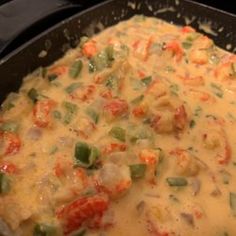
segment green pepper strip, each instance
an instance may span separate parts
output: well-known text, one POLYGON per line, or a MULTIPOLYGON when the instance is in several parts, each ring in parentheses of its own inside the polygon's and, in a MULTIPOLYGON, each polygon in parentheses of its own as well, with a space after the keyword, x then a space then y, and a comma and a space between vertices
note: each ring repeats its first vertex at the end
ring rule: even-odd
POLYGON ((146 164, 133 164, 135 165, 130 165, 129 168, 130 168, 131 176, 132 179, 136 179, 144 177, 146 170, 146 166, 147 168, 146 164))
POLYGON ((234 215, 236 215, 236 193, 232 192, 230 192, 229 195, 229 201, 230 207, 233 212, 234 215))
POLYGON ((113 128, 109 131, 109 135, 115 138, 116 139, 121 140, 119 141, 125 142, 126 138, 126 133, 124 129, 120 127, 116 126, 115 127, 111 127, 113 128))
POLYGON ((99 152, 97 148, 93 146, 91 146, 84 142, 77 142, 75 146, 75 150, 74 154, 75 160, 75 164, 82 167, 87 168, 92 167, 95 162, 97 159, 99 155, 99 152))
POLYGON ((28 91, 27 96, 34 102, 32 103, 36 103, 38 100, 39 93, 38 92, 35 88, 32 88, 28 91))
POLYGON ((33 231, 33 236, 52 236, 56 235, 56 231, 57 231, 55 227, 54 226, 42 223, 38 224, 36 224, 33 231))
POLYGON ((72 64, 72 65, 69 70, 69 76, 72 78, 76 79, 79 75, 82 69, 83 65, 82 61, 80 60, 76 61, 72 64))
POLYGON ((10 190, 10 180, 7 176, 6 174, 0 172, 0 194, 4 194, 9 192, 10 190))
POLYGON ((173 187, 174 186, 180 187, 183 186, 187 186, 188 183, 186 179, 182 177, 170 177, 166 179, 167 182, 169 186, 173 187))
POLYGON ((17 132, 17 131, 19 128, 19 124, 15 122, 5 122, 7 123, 3 123, 0 127, 0 130, 4 131, 13 132, 17 132))

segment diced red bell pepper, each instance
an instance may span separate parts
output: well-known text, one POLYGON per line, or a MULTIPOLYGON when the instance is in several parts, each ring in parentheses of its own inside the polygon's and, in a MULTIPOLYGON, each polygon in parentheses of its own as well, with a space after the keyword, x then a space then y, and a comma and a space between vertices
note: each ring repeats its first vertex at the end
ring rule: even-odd
POLYGON ((13 155, 19 152, 21 146, 21 142, 20 138, 16 133, 8 132, 2 132, 4 133, 0 133, 0 141, 4 142, 3 143, 2 151, 3 155, 13 155))
POLYGON ((16 174, 20 171, 19 170, 15 164, 8 162, 4 162, 0 163, 0 172, 6 173, 9 174, 16 174))

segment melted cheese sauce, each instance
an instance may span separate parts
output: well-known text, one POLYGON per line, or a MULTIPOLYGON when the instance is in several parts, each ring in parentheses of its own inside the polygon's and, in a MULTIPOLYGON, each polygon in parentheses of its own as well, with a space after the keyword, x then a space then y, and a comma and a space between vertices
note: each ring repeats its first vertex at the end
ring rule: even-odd
POLYGON ((136 16, 129 20, 120 23, 91 38, 83 38, 77 48, 70 51, 64 57, 47 68, 41 68, 26 77, 18 93, 11 93, 3 104, 0 119, 0 218, 12 229, 10 235, 110 235, 114 236, 127 235, 175 236, 201 235, 223 236, 236 234, 236 162, 235 158, 236 122, 236 56, 229 53, 215 46, 213 41, 189 27, 178 27, 158 19, 136 16))

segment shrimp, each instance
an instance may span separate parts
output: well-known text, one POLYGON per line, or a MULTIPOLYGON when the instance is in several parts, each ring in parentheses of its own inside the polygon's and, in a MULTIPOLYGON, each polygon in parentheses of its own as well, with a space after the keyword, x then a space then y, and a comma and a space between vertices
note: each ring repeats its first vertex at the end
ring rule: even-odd
POLYGON ((141 162, 146 164, 147 166, 147 172, 145 177, 148 181, 148 182, 152 184, 156 184, 156 168, 160 160, 160 150, 150 149, 142 149, 139 153, 139 158, 141 162))
POLYGON ((58 157, 55 163, 53 170, 54 170, 54 174, 60 181, 65 187, 61 188, 58 189, 58 190, 53 197, 57 203, 63 203, 68 202, 79 196, 84 190, 88 189, 93 187, 91 182, 84 169, 79 167, 75 168, 74 169, 73 164, 67 161, 62 160, 61 161, 62 157, 58 157))
POLYGON ((170 152, 170 154, 176 157, 175 168, 176 173, 185 176, 194 176, 198 174, 199 170, 199 166, 192 155, 187 151, 183 149, 177 148, 170 152))
POLYGON ((149 50, 153 42, 153 38, 152 36, 147 40, 141 40, 139 39, 134 42, 132 46, 133 48, 135 57, 136 57, 144 61, 147 61, 149 56, 149 50))
POLYGON ((84 102, 85 102, 92 99, 94 94, 96 91, 96 87, 92 84, 89 85, 83 88, 79 88, 77 89, 72 93, 70 95, 72 99, 78 99, 84 102))
POLYGON ((33 120, 34 124, 40 128, 45 128, 49 126, 52 122, 51 112, 54 107, 55 107, 56 103, 52 100, 47 99, 47 100, 38 101, 34 107, 33 110, 33 120))
POLYGON ((211 129, 208 130, 209 132, 203 134, 202 139, 203 143, 205 148, 216 151, 216 158, 217 162, 221 165, 225 165, 229 163, 230 159, 231 159, 232 153, 231 147, 226 134, 223 128, 223 124, 221 120, 217 119, 218 120, 210 121, 209 120, 208 125, 217 125, 218 127, 211 129))
POLYGON ((213 41, 207 37, 205 36, 201 36, 195 40, 194 44, 194 48, 190 51, 189 58, 192 63, 199 65, 203 65, 208 63, 209 59, 209 57, 207 49, 211 47, 213 45, 213 41))
POLYGON ((175 109, 174 116, 174 125, 177 129, 182 130, 184 129, 187 123, 188 119, 186 111, 184 105, 182 105, 180 106, 175 109))
POLYGON ((183 56, 183 50, 179 42, 175 40, 172 41, 166 44, 166 50, 171 52, 172 53, 176 60, 176 62, 180 62, 183 56))
POLYGON ((180 76, 180 80, 182 81, 184 85, 196 87, 197 86, 203 86, 205 84, 204 79, 202 76, 191 77, 189 76, 180 76))
POLYGON ((169 133, 173 132, 174 128, 173 120, 173 113, 169 111, 164 111, 166 112, 159 112, 157 113, 152 117, 150 126, 153 128, 156 133, 169 133))
POLYGON ((219 64, 216 68, 214 72, 214 76, 218 79, 225 80, 231 80, 236 78, 236 56, 232 56, 225 62, 223 62, 219 64))
POLYGON ((72 131, 75 132, 76 135, 79 136, 83 137, 84 139, 88 139, 91 134, 96 130, 96 125, 92 122, 86 117, 81 117, 73 123, 72 127, 72 131))
MULTIPOLYGON (((71 203, 60 208, 56 211, 56 215, 61 224, 63 229, 64 235, 68 235, 74 231, 80 229, 82 225, 91 225, 91 221, 96 219, 100 217, 105 213, 108 208, 109 202, 108 197, 104 194, 96 194, 98 195, 90 196, 85 196, 77 199, 71 203)), ((98 229, 100 225, 97 225, 98 229)))
POLYGON ((105 115, 108 120, 113 120, 120 117, 124 117, 123 116, 128 114, 128 105, 126 101, 121 99, 111 99, 113 100, 109 100, 104 106, 104 111, 105 115))
POLYGON ((126 193, 127 193, 130 188, 132 184, 129 167, 124 165, 123 166, 119 166, 113 163, 105 163, 101 169, 100 169, 95 178, 96 185, 99 192, 104 192, 110 196, 112 198, 117 198, 122 196, 126 193))

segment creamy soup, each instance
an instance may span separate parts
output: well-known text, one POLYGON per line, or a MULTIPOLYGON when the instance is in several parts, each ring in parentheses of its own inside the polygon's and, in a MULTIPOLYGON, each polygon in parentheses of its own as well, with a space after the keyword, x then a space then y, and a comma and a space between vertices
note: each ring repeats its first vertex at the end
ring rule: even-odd
POLYGON ((179 27, 155 18, 140 16, 136 16, 105 30, 91 38, 83 37, 77 48, 69 51, 63 58, 46 68, 41 68, 26 77, 18 93, 11 93, 1 106, 0 121, 0 227, 3 234, 27 236, 50 236, 54 235, 101 236, 187 236, 191 235, 236 236, 236 161, 235 157, 236 151, 236 56, 217 47, 211 39, 197 32, 189 26, 179 27))

